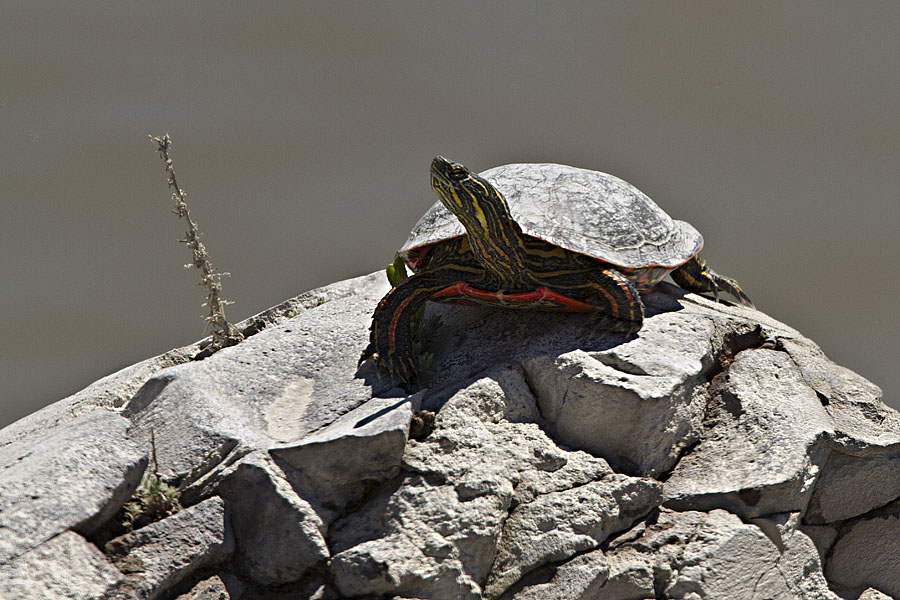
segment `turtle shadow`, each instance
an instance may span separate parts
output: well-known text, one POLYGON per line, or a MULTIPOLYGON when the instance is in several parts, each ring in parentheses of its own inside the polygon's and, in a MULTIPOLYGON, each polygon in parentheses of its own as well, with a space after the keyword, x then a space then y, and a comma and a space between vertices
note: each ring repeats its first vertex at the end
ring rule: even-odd
MULTIPOLYGON (((604 321, 588 313, 574 313, 526 310, 513 310, 493 307, 429 304, 425 315, 436 314, 444 324, 433 344, 435 351, 431 372, 426 373, 421 384, 433 389, 441 389, 468 381, 482 373, 500 367, 515 365, 540 356, 557 356, 578 350, 586 352, 603 352, 638 338, 641 332, 626 334, 604 325, 604 321)), ((664 313, 682 310, 685 291, 670 284, 661 284, 656 290, 644 296, 645 320, 664 313)))
MULTIPOLYGON (((355 375, 371 387, 373 396, 396 396, 401 394, 400 388, 410 395, 427 388, 432 391, 442 390, 442 396, 460 389, 480 374, 499 368, 520 365, 525 361, 542 356, 557 356, 577 350, 588 352, 603 352, 638 338, 641 332, 626 334, 614 330, 592 314, 513 309, 484 306, 465 306, 428 302, 424 318, 438 317, 442 323, 429 341, 429 355, 417 381, 404 385, 369 361, 360 365, 355 375)), ((654 291, 642 296, 645 307, 645 319, 684 308, 683 299, 688 292, 664 281, 654 291)))

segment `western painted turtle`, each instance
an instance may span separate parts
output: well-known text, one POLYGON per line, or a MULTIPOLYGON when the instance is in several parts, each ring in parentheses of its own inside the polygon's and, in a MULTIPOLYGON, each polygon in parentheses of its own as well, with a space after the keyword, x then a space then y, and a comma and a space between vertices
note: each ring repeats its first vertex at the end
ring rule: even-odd
POLYGON ((489 305, 509 308, 598 312, 605 323, 629 334, 642 326, 643 306, 639 293, 651 289, 670 272, 677 285, 694 292, 728 292, 744 305, 753 306, 736 281, 713 272, 699 255, 704 240, 698 231, 688 223, 672 219, 642 192, 623 180, 604 173, 555 164, 514 164, 493 168, 477 176, 462 165, 437 156, 431 164, 431 186, 440 199, 420 219, 400 252, 414 272, 382 298, 373 316, 369 348, 363 353, 404 383, 414 379, 417 367, 411 348, 413 317, 426 301, 489 305))

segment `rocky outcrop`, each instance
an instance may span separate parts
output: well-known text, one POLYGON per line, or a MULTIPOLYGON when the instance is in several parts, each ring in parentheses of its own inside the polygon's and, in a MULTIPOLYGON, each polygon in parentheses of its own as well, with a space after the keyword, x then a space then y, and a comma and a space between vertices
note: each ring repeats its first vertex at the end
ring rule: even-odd
POLYGON ((629 599, 634 598, 900 599, 900 415, 882 403, 878 387, 828 360, 812 342, 761 312, 712 302, 665 284, 645 297, 648 317, 639 335, 627 338, 594 329, 590 317, 435 305, 427 310, 444 322, 433 338, 434 359, 415 394, 393 387, 388 376, 358 362, 374 307, 388 286, 378 273, 306 293, 239 325, 249 335, 243 343, 200 359, 200 343, 134 365, 0 431, 0 598, 330 599, 347 598, 629 599), (159 520, 136 516, 132 494, 156 481, 176 488, 179 502, 159 520))

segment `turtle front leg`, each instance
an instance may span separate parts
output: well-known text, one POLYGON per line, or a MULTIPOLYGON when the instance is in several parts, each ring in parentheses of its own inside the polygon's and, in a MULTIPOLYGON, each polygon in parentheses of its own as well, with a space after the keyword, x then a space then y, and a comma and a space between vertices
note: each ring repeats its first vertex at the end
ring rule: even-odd
POLYGON ((751 300, 742 290, 738 282, 733 279, 722 276, 713 271, 699 255, 695 255, 686 263, 671 272, 672 279, 681 287, 690 291, 699 293, 712 292, 716 300, 719 301, 719 290, 724 291, 736 298, 741 305, 750 307, 754 306, 751 300))
POLYGON ((432 295, 456 283, 470 279, 474 273, 456 268, 444 268, 412 275, 400 283, 383 297, 374 313, 370 333, 370 344, 362 354, 360 362, 373 359, 378 366, 387 370, 396 381, 403 383, 413 382, 417 373, 417 362, 412 350, 414 316, 432 295))

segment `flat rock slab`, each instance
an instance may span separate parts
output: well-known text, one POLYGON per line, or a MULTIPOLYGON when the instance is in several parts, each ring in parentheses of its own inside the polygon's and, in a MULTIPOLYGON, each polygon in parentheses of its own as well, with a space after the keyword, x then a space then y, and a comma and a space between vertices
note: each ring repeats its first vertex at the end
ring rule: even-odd
POLYGON ((45 407, 19 420, 0 430, 0 448, 16 441, 27 439, 53 428, 61 426, 84 414, 100 409, 112 412, 122 407, 154 373, 161 369, 190 361, 199 349, 199 343, 176 349, 124 368, 97 381, 72 395, 45 407))
POLYGON ((127 405, 124 412, 134 422, 133 433, 149 444, 151 430, 155 436, 160 473, 166 477, 180 476, 205 463, 212 454, 226 454, 237 446, 251 451, 264 449, 296 440, 327 425, 390 386, 390 382, 356 377, 358 356, 368 342, 368 330, 373 307, 389 287, 383 275, 358 278, 355 294, 326 302, 276 326, 268 328, 237 345, 220 351, 205 360, 177 366, 157 372, 127 405))
POLYGON ((329 550, 324 538, 326 528, 322 519, 307 501, 298 495, 282 471, 266 453, 256 451, 225 472, 216 491, 228 500, 234 533, 239 545, 234 559, 237 568, 258 583, 265 585, 279 585, 294 582, 302 578, 306 571, 329 557, 329 550))
POLYGON ((215 497, 183 510, 172 516, 109 541, 106 545, 106 551, 113 559, 116 565, 126 576, 126 582, 119 593, 122 598, 136 598, 140 600, 153 600, 167 593, 170 588, 199 569, 216 567, 224 563, 234 549, 234 542, 225 515, 225 503, 220 497, 215 497))
POLYGON ((786 353, 768 349, 752 349, 738 353, 714 394, 714 398, 705 420, 705 430, 698 445, 680 461, 665 484, 665 505, 679 510, 725 508, 747 518, 770 514, 805 510, 821 466, 827 455, 826 441, 832 430, 831 420, 814 391, 805 384, 802 375, 786 353))
POLYGON ((64 425, 36 433, 31 437, 0 447, 0 564, 5 564, 67 530, 74 530, 88 534, 112 516, 137 488, 147 461, 144 451, 126 436, 127 420, 113 413, 101 409, 78 417, 64 425))
POLYGON ((366 485, 395 477, 399 474, 402 456, 406 445, 415 399, 404 397, 397 398, 375 398, 350 411, 323 429, 309 435, 296 444, 288 444, 272 448, 271 454, 294 468, 296 486, 309 491, 318 502, 339 509, 363 494, 366 485))
POLYGON ((125 580, 123 574, 114 567, 98 548, 74 532, 64 532, 25 553, 11 562, 0 565, 0 598, 20 600, 76 599, 81 600, 105 600, 118 590, 125 580))
MULTIPOLYGON (((74 394, 31 414, 0 430, 0 447, 47 429, 66 423, 83 414, 101 408, 113 411, 124 406, 155 373, 166 368, 190 362, 196 357, 210 340, 206 338, 183 347, 177 348, 129 366, 100 379, 74 394)), ((267 327, 280 324, 302 312, 330 301, 358 294, 368 286, 384 279, 384 273, 374 273, 366 276, 349 279, 304 292, 262 312, 236 324, 237 328, 248 336, 267 327)))

